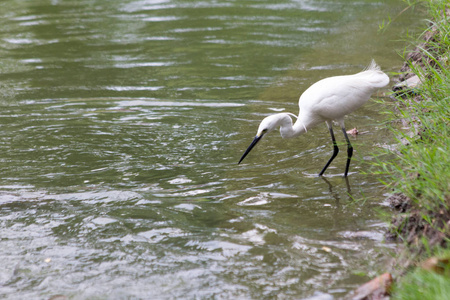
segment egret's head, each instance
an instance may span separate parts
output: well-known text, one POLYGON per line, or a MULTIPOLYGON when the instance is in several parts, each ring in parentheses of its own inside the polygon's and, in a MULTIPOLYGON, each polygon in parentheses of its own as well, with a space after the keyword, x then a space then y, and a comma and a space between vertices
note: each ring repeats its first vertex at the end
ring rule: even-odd
POLYGON ((261 137, 265 134, 269 133, 275 129, 280 126, 280 122, 283 116, 287 114, 284 113, 279 113, 281 114, 277 114, 271 115, 263 119, 259 125, 256 137, 260 136, 261 137))
POLYGON ((281 114, 277 114, 271 115, 263 119, 258 128, 257 133, 254 139, 241 158, 238 164, 240 164, 242 161, 248 154, 253 148, 262 138, 264 135, 272 131, 278 127, 283 114, 279 113, 281 114))

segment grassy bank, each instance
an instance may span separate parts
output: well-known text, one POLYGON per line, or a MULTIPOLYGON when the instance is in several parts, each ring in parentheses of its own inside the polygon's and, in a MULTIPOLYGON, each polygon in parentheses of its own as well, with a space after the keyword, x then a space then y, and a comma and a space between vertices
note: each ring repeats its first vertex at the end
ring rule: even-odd
POLYGON ((392 293, 393 299, 450 299, 450 251, 446 250, 450 244, 450 89, 450 5, 448 0, 421 0, 418 4, 426 8, 429 15, 429 27, 414 43, 414 47, 405 53, 405 62, 399 80, 404 82, 398 86, 395 96, 397 103, 396 110, 392 112, 393 132, 398 138, 398 146, 392 160, 378 162, 378 167, 391 177, 384 183, 395 193, 390 198, 391 204, 399 210, 391 222, 390 237, 404 241, 406 247, 396 273, 406 273, 395 285, 392 293), (431 260, 425 261, 432 256, 434 265, 426 266, 431 260))

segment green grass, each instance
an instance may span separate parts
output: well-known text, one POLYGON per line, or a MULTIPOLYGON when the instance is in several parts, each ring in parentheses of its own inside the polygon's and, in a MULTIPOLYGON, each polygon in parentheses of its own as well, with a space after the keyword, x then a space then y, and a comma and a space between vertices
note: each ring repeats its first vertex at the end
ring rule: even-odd
POLYGON ((450 206, 450 53, 450 26, 448 18, 442 18, 442 12, 448 1, 439 0, 433 1, 423 1, 428 6, 430 14, 433 18, 434 38, 424 44, 420 38, 416 42, 424 57, 422 62, 423 66, 414 63, 410 63, 411 70, 421 79, 422 83, 419 87, 415 89, 413 94, 405 98, 397 97, 398 102, 398 110, 389 112, 393 120, 405 119, 409 125, 408 129, 398 126, 393 126, 393 134, 398 137, 399 147, 393 160, 385 161, 379 160, 376 165, 381 172, 390 176, 387 185, 392 185, 397 192, 401 192, 413 200, 426 219, 434 226, 430 212, 436 212, 442 209, 448 210, 450 206), (421 100, 416 100, 419 95, 421 100))
POLYGON ((404 277, 398 285, 393 289, 393 300, 398 300, 402 299, 407 300, 448 300, 450 296, 450 277, 441 275, 436 273, 420 269, 418 269, 404 277))
MULTIPOLYGON (((415 300, 413 299, 422 300, 448 300, 450 297, 450 264, 442 265, 443 269, 441 273, 425 270, 419 267, 402 278, 394 287, 392 293, 392 300, 415 300)), ((450 257, 450 250, 440 251, 438 255, 439 257, 448 258, 450 257)))
MULTIPOLYGON (((445 243, 434 243, 428 234, 419 234, 415 244, 407 243, 407 252, 411 260, 419 259, 443 253, 442 244, 450 245, 450 228, 446 223, 450 215, 450 17, 443 16, 446 9, 450 10, 450 3, 446 0, 418 0, 414 5, 423 5, 427 10, 430 18, 427 22, 430 26, 421 37, 416 38, 412 45, 423 55, 420 62, 408 62, 412 72, 420 78, 422 83, 413 93, 404 98, 398 97, 397 109, 388 112, 393 122, 392 131, 398 140, 398 149, 388 154, 395 157, 387 161, 379 160, 375 163, 380 173, 388 175, 389 179, 384 182, 387 187, 394 191, 403 193, 413 201, 413 209, 419 217, 421 224, 443 234, 445 243), (430 39, 430 32, 434 33, 430 39)), ((450 299, 450 271, 447 265, 446 274, 442 275, 418 268, 399 279, 393 290, 393 299, 450 299)), ((397 228, 399 239, 408 240, 407 233, 397 228)), ((450 251, 446 251, 445 257, 450 257, 450 251)), ((404 224, 408 224, 408 218, 406 218, 404 224)))

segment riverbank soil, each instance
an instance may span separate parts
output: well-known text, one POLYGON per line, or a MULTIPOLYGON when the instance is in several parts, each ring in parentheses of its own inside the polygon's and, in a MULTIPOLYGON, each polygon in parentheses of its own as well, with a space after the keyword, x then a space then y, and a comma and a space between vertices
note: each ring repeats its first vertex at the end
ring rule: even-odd
POLYGON ((450 236, 449 228, 450 226, 450 211, 444 207, 437 211, 427 211, 427 217, 424 218, 423 211, 408 197, 400 193, 396 193, 387 200, 396 212, 391 221, 391 225, 385 236, 387 241, 404 241, 410 248, 414 247, 414 251, 417 251, 419 254, 426 250, 425 246, 432 247, 436 246, 441 247, 447 247, 450 236), (423 244, 424 238, 427 240, 427 245, 423 244))

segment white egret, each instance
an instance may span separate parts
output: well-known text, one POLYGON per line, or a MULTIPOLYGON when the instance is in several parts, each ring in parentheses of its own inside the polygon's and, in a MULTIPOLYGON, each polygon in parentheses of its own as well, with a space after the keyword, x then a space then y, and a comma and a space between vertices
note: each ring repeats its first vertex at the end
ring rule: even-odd
POLYGON ((333 131, 332 126, 332 121, 336 121, 341 128, 347 143, 347 161, 344 176, 347 176, 353 151, 353 148, 348 138, 344 124, 344 116, 354 111, 367 102, 373 93, 378 89, 386 86, 389 82, 389 77, 381 71, 379 66, 372 60, 370 66, 366 69, 358 73, 351 75, 328 77, 317 82, 307 89, 301 96, 299 100, 299 114, 294 125, 290 116, 296 116, 290 113, 280 113, 269 116, 262 120, 257 131, 256 136, 241 158, 238 164, 240 164, 257 143, 267 134, 279 126, 282 138, 291 138, 296 137, 304 133, 309 129, 324 121, 329 130, 333 144, 333 154, 318 176, 322 176, 339 151, 333 131))

